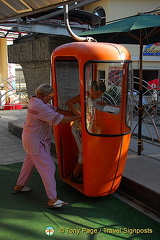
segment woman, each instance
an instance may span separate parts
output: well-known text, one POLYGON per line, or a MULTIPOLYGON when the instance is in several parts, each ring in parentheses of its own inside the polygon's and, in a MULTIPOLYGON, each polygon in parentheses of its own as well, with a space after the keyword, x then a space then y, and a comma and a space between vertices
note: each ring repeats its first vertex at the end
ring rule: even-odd
POLYGON ((15 187, 13 192, 14 194, 21 193, 30 192, 33 190, 25 185, 29 182, 34 166, 36 168, 40 175, 45 188, 46 194, 48 198, 48 208, 54 208, 61 207, 67 204, 67 203, 58 199, 57 196, 56 183, 54 175, 55 173, 55 165, 51 157, 50 152, 52 125, 57 125, 61 123, 67 123, 78 119, 79 117, 71 115, 71 112, 60 109, 53 106, 48 103, 53 97, 53 90, 51 86, 47 84, 41 84, 36 91, 36 96, 31 97, 28 105, 27 112, 26 120, 22 135, 22 141, 23 145, 26 155, 23 165, 15 187), (65 114, 70 114, 68 116, 65 114))

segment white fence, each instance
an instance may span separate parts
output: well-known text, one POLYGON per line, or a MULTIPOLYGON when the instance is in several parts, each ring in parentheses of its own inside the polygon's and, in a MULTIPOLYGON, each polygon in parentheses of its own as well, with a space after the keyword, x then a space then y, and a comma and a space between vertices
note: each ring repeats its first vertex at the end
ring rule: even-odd
POLYGON ((26 107, 26 106, 28 102, 28 96, 26 88, 26 83, 25 85, 24 77, 19 76, 17 77, 12 77, 5 79, 1 77, 0 78, 0 109, 15 109, 17 105, 18 106, 23 108, 26 107))

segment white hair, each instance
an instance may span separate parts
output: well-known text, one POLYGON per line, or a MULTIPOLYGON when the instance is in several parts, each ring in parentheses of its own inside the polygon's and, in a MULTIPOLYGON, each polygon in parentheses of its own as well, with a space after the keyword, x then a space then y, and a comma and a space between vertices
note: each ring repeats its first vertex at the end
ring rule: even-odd
POLYGON ((39 97, 44 97, 42 96, 47 95, 54 92, 52 86, 49 85, 49 84, 43 83, 45 84, 41 84, 36 90, 36 96, 39 97))

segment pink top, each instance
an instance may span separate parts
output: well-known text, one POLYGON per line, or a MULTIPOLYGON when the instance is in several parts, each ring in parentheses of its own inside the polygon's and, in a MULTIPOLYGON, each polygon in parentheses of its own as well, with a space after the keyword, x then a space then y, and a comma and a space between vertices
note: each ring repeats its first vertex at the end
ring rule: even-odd
POLYGON ((52 128, 52 124, 54 125, 58 125, 62 120, 64 116, 56 111, 56 107, 53 106, 49 104, 45 104, 42 100, 37 98, 38 97, 31 97, 27 110, 27 112, 26 121, 23 129, 22 138, 23 145, 24 149, 27 154, 36 155, 40 154, 39 153, 40 144, 44 145, 46 151, 50 151, 51 138, 52 128))

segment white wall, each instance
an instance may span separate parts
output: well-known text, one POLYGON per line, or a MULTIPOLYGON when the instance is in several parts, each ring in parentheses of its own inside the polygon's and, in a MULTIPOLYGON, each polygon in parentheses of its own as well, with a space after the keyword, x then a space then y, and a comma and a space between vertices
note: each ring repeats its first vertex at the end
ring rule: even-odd
POLYGON ((85 7, 85 10, 92 12, 95 8, 99 6, 103 7, 106 12, 107 18, 106 20, 109 21, 114 20, 116 19, 130 16, 135 15, 138 13, 151 11, 155 9, 160 6, 160 1, 158 0, 116 0, 102 0, 90 5, 89 5, 85 7))

